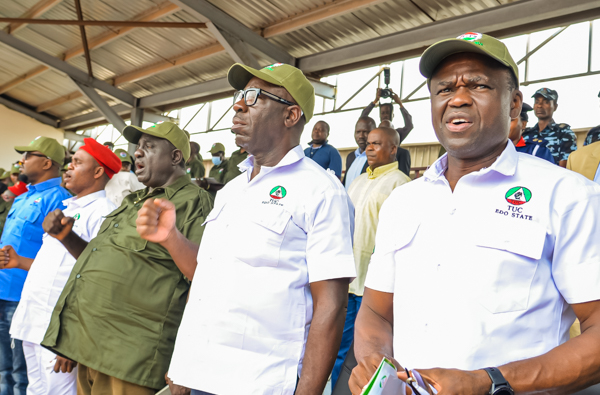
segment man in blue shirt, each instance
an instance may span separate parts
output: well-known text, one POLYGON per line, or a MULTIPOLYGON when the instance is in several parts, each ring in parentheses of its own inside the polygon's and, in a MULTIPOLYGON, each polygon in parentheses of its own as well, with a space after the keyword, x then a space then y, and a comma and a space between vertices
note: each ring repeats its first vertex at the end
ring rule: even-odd
POLYGON ((357 122, 355 128, 355 140, 358 146, 358 148, 354 151, 349 153, 346 159, 346 172, 343 180, 343 184, 348 192, 351 184, 360 174, 365 173, 368 166, 365 149, 367 145, 367 137, 371 130, 376 128, 375 121, 366 115, 365 117, 360 117, 357 122))
MULTIPOLYGON (((62 201, 72 196, 61 185, 60 171, 64 160, 64 149, 54 138, 38 137, 27 146, 18 146, 14 149, 23 155, 23 173, 27 175, 29 182, 28 191, 16 198, 8 214, 0 242, 0 248, 10 244, 18 254, 27 258, 34 259, 41 246, 43 233, 42 223, 47 214, 56 209, 65 209, 62 201)), ((5 395, 25 395, 28 382, 26 364, 23 354, 21 341, 15 339, 12 347, 9 333, 12 317, 20 299, 27 272, 20 269, 5 269, 0 272, 0 394, 5 395)))
POLYGON ((330 127, 325 121, 320 121, 315 124, 312 133, 312 141, 309 143, 310 147, 306 148, 304 152, 306 156, 312 159, 326 170, 329 169, 335 172, 336 176, 341 179, 342 164, 339 152, 332 146, 327 143, 327 139, 329 135, 330 127))
POLYGON ((545 141, 537 138, 534 138, 526 142, 522 136, 523 131, 527 128, 528 116, 527 112, 534 109, 526 103, 523 103, 520 116, 511 120, 511 125, 509 134, 509 138, 513 143, 517 151, 529 154, 546 160, 554 164, 555 163, 553 155, 547 147, 545 141))

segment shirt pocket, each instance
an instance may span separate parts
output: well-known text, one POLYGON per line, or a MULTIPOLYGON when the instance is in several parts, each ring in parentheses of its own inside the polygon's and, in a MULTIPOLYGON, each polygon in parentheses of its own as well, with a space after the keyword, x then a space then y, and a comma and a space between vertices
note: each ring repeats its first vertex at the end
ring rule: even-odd
POLYGON ((544 226, 534 222, 516 221, 502 221, 494 220, 486 230, 478 233, 475 237, 476 246, 481 249, 481 258, 475 263, 478 267, 476 271, 480 282, 478 296, 478 301, 490 312, 494 314, 523 311, 527 309, 532 282, 544 249, 547 231, 544 226))
POLYGON ((24 218, 23 233, 27 240, 37 239, 40 233, 44 233, 43 232, 41 225, 36 223, 41 215, 41 212, 38 210, 32 210, 34 211, 29 211, 24 218))
POLYGON ((104 221, 103 221, 99 230, 98 234, 104 233, 113 223, 116 216, 124 211, 127 207, 126 205, 122 205, 107 215, 105 217, 104 221))
POLYGON ((235 258, 251 266, 258 267, 277 267, 279 263, 281 247, 285 236, 287 226, 291 218, 291 214, 279 206, 271 205, 261 206, 248 212, 248 220, 245 222, 246 226, 236 228, 236 238, 232 247, 235 258))

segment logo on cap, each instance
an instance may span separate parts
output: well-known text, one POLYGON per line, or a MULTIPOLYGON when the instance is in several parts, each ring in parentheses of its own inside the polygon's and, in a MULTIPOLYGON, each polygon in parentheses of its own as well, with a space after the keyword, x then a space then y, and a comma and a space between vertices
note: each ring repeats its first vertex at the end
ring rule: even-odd
POLYGON ((508 203, 515 205, 522 205, 526 203, 531 199, 532 195, 531 191, 527 188, 523 187, 514 187, 509 189, 505 195, 505 199, 506 199, 508 203))
POLYGON ((272 188, 270 192, 270 197, 277 200, 284 198, 287 194, 287 192, 285 188, 281 186, 277 186, 273 188, 272 188))
POLYGON ((125 158, 126 158, 127 154, 124 152, 120 152, 119 155, 120 157, 125 158))
POLYGON ((478 40, 482 38, 482 34, 481 33, 473 32, 468 32, 466 33, 461 35, 457 37, 457 39, 461 39, 467 41, 474 41, 478 40))
POLYGON ((284 64, 282 63, 275 63, 265 67, 265 69, 267 69, 271 71, 276 67, 282 66, 284 64))

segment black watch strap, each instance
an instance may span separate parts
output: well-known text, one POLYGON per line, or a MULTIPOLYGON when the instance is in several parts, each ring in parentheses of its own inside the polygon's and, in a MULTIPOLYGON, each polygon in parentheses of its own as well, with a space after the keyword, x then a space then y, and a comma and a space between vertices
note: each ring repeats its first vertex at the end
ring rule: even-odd
POLYGON ((496 391, 498 389, 502 388, 508 390, 512 393, 512 389, 507 381, 502 374, 498 368, 489 367, 484 369, 487 373, 492 381, 492 385, 489 394, 493 395, 496 391))

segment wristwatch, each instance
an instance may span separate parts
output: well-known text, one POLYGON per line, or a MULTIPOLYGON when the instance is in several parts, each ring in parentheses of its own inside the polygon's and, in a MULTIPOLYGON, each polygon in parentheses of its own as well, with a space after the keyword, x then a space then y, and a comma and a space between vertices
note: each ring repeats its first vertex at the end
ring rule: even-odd
POLYGON ((492 381, 492 385, 489 394, 492 395, 514 395, 514 391, 508 382, 501 373, 498 368, 489 367, 484 369, 487 373, 492 381))

